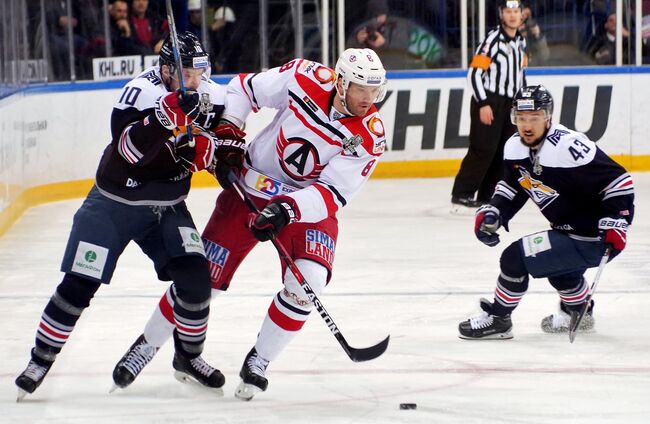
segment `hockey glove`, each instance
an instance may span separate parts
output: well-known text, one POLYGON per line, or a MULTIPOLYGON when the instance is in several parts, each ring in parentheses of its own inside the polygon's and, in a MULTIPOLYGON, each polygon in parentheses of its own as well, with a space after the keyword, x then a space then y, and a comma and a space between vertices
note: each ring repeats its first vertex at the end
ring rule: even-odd
POLYGON ((177 161, 187 170, 194 173, 210 167, 214 161, 216 148, 216 139, 207 132, 201 131, 193 134, 194 147, 190 146, 187 140, 187 134, 183 132, 177 136, 175 147, 175 156, 177 161))
POLYGON ((598 227, 602 234, 602 239, 606 245, 610 246, 612 250, 611 256, 612 258, 620 253, 626 246, 628 223, 624 218, 616 218, 607 217, 600 219, 598 227))
POLYGON ((160 97, 156 102, 154 107, 155 115, 159 122, 166 128, 171 130, 189 125, 197 118, 200 112, 199 101, 199 94, 194 91, 186 91, 185 95, 181 95, 180 89, 160 97))
POLYGON ((217 141, 216 162, 214 166, 213 173, 217 179, 222 188, 229 189, 232 185, 227 177, 231 171, 238 177, 242 168, 246 151, 246 146, 244 138, 246 134, 231 123, 221 123, 214 131, 217 141))
POLYGON ((476 212, 474 230, 477 238, 483 243, 491 247, 496 246, 500 241, 497 231, 501 225, 500 213, 498 209, 490 204, 487 204, 480 207, 476 212))
POLYGON ((259 214, 251 213, 249 216, 249 226, 255 238, 259 241, 267 241, 274 237, 288 224, 298 221, 300 217, 297 206, 292 198, 285 196, 278 196, 273 198, 259 214))

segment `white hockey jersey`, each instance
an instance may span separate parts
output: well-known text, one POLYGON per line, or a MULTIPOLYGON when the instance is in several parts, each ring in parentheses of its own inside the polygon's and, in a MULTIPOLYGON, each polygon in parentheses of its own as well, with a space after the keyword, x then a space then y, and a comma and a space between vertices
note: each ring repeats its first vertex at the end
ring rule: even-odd
POLYGON ((302 59, 296 59, 280 67, 256 74, 240 74, 229 83, 224 118, 241 125, 250 113, 266 106, 277 110, 274 120, 249 143, 247 163, 241 180, 252 195, 268 198, 282 194, 292 197, 298 205, 301 222, 317 222, 335 214, 338 210, 347 204, 369 178, 386 146, 384 125, 374 105, 364 117, 346 116, 336 111, 333 106, 336 78, 333 70, 318 63, 302 59))

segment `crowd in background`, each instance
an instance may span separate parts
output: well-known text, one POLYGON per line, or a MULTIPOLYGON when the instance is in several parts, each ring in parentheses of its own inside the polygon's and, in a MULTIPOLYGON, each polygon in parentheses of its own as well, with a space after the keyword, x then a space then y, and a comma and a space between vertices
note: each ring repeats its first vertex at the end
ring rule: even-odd
MULTIPOLYGON (((104 21, 103 0, 71 0, 72 9, 69 20, 66 0, 44 1, 51 80, 67 80, 70 75, 69 48, 74 48, 74 66, 77 79, 92 79, 92 58, 110 56, 157 54, 169 29, 166 17, 165 0, 108 0, 110 42, 107 42, 104 21), (73 43, 69 42, 68 27, 72 27, 73 43)), ((388 69, 460 68, 460 13, 457 2, 438 0, 347 0, 345 9, 346 47, 370 47, 378 52, 388 69)), ((520 31, 527 40, 531 66, 615 64, 615 0, 531 0, 526 3, 523 22, 520 31)), ((206 0, 206 31, 202 26, 201 0, 172 0, 177 28, 194 32, 210 50, 213 73, 230 73, 260 70, 259 0, 206 0)), ((268 54, 270 66, 277 66, 294 57, 294 17, 289 0, 268 0, 268 54)), ((319 25, 321 21, 319 2, 303 0, 304 56, 318 61, 321 57, 319 25)), ((27 0, 30 34, 36 34, 30 46, 36 59, 42 50, 41 5, 40 0, 27 0)), ((635 30, 634 10, 625 10, 623 20, 623 49, 624 63, 634 62, 634 37, 629 35, 635 30)), ((644 62, 650 62, 650 0, 642 0, 644 13, 643 44, 644 62)), ((470 55, 479 40, 476 19, 478 12, 476 0, 469 0, 470 55)), ((497 24, 496 2, 486 1, 486 29, 497 24)), ((624 2, 628 8, 634 2, 624 2)))

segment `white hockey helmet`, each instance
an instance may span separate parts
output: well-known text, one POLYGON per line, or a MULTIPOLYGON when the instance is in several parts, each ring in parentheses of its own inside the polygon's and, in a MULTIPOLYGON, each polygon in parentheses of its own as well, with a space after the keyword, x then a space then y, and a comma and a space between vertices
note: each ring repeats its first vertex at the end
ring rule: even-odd
POLYGON ((377 54, 371 49, 366 48, 360 49, 351 48, 344 51, 339 58, 335 67, 335 71, 337 78, 342 80, 343 94, 339 93, 344 105, 347 90, 351 82, 364 86, 379 87, 380 89, 374 102, 380 102, 385 98, 387 81, 386 76, 386 72, 377 54))

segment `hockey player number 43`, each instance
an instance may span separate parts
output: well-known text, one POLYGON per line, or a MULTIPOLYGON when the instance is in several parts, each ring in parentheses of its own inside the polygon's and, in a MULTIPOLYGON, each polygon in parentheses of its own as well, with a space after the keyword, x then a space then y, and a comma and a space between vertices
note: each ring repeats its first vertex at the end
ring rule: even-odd
POLYGON ((587 153, 591 150, 589 146, 585 145, 584 143, 577 139, 574 139, 573 142, 581 151, 572 146, 569 147, 569 150, 575 160, 581 159, 585 157, 584 156, 583 153, 587 153))

